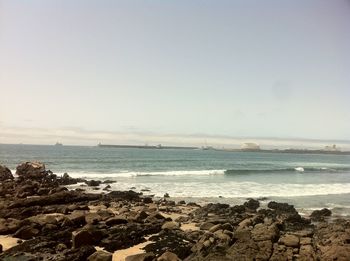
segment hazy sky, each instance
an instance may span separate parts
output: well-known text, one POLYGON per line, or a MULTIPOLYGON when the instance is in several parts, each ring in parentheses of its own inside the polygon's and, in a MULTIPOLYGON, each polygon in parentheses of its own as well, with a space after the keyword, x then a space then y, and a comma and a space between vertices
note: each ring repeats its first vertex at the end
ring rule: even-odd
MULTIPOLYGON (((69 142, 84 144, 83 135, 95 132, 94 141, 99 139, 98 133, 113 133, 155 135, 211 135, 239 137, 261 137, 331 139, 350 140, 350 1, 340 0, 315 0, 293 1, 266 0, 246 1, 86 1, 34 1, 0 0, 0 142, 24 142, 49 143, 65 137, 62 133, 73 130, 79 134, 69 142), (40 137, 37 129, 51 135, 49 140, 40 137)), ((126 137, 125 142, 139 142, 126 137)))

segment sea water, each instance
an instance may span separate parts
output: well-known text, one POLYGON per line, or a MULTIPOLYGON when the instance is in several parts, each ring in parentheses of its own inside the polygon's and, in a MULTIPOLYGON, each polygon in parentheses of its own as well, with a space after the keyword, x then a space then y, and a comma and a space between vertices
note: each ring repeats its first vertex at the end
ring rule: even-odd
POLYGON ((254 152, 230 152, 210 150, 148 149, 134 149, 73 146, 6 145, 0 145, 0 163, 8 166, 14 172, 16 167, 20 162, 37 160, 46 163, 46 168, 61 176, 65 171, 71 176, 99 180, 113 180, 117 182, 110 185, 115 190, 133 190, 161 197, 166 193, 175 198, 195 201, 200 203, 211 202, 225 202, 233 204, 238 204, 249 198, 260 198, 263 204, 271 200, 284 201, 295 205, 299 211, 308 213, 314 209, 326 207, 332 209, 336 215, 350 215, 350 155, 344 155, 270 153, 254 152))

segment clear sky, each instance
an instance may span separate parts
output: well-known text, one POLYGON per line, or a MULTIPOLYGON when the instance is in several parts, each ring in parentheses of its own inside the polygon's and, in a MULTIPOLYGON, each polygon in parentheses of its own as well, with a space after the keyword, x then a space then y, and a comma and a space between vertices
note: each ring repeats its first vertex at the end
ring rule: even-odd
POLYGON ((51 143, 57 139, 65 141, 65 137, 70 137, 69 142, 76 144, 88 143, 84 136, 93 133, 92 144, 105 139, 109 135, 117 135, 120 142, 133 143, 148 140, 141 135, 184 135, 220 137, 252 137, 350 140, 350 1, 340 0, 323 0, 285 1, 274 0, 208 1, 89 1, 85 0, 37 1, 0 0, 0 143, 17 142, 51 143), (126 136, 138 134, 138 138, 126 136))

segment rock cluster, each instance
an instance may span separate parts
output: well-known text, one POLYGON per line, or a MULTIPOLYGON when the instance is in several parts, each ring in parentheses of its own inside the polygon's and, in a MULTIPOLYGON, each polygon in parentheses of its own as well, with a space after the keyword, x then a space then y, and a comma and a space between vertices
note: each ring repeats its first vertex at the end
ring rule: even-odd
MULTIPOLYGON (((301 217, 293 206, 285 203, 270 202, 267 208, 261 208, 258 200, 250 199, 242 205, 232 206, 220 203, 203 206, 182 201, 177 203, 166 197, 157 200, 132 191, 114 191, 107 193, 93 194, 78 190, 69 190, 63 186, 85 181, 71 178, 67 173, 60 177, 45 169, 45 164, 26 162, 17 167, 18 178, 14 178, 6 166, 0 166, 0 235, 10 235, 19 239, 18 245, 3 250, 0 244, 0 260, 112 260, 112 253, 118 250, 125 249, 147 241, 144 247, 144 253, 128 256, 125 261, 151 260, 155 261, 202 260, 350 260, 350 221, 342 219, 328 221, 331 212, 326 209, 314 212, 310 217, 301 217)), ((99 187, 102 182, 85 182, 94 187, 99 187)))

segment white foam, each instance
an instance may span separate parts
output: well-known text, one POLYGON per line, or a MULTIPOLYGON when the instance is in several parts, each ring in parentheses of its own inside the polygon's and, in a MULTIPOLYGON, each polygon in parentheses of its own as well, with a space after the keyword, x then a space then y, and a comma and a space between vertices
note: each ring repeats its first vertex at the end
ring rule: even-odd
POLYGON ((295 170, 299 172, 304 172, 304 168, 302 167, 296 167, 295 170))
POLYGON ((76 178, 100 179, 111 178, 127 177, 148 176, 172 176, 205 175, 223 175, 225 174, 225 170, 184 170, 180 171, 168 171, 146 172, 132 172, 124 171, 113 173, 105 173, 83 172, 68 172, 69 176, 76 178))
POLYGON ((150 194, 154 194, 157 196, 162 196, 167 193, 174 197, 216 197, 221 196, 227 198, 238 198, 242 197, 246 198, 251 197, 255 198, 260 197, 291 197, 308 196, 329 195, 350 193, 350 183, 340 184, 341 183, 329 184, 265 184, 253 182, 238 182, 230 181, 222 183, 188 182, 157 182, 141 183, 133 180, 137 182, 128 182, 122 181, 111 185, 112 189, 121 190, 128 190, 134 186, 136 191, 140 191, 145 188, 150 189, 150 194))

